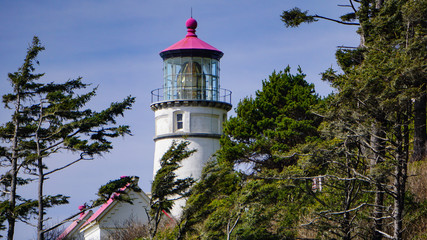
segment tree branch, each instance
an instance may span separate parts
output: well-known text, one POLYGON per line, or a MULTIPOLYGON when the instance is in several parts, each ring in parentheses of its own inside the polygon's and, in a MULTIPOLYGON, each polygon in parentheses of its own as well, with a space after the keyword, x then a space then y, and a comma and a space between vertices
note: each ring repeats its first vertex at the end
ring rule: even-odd
POLYGON ((364 203, 360 204, 360 205, 356 207, 351 209, 338 212, 329 212, 325 211, 319 212, 319 214, 332 215, 342 215, 342 214, 351 212, 356 211, 363 207, 363 206, 368 205, 367 203, 364 203))
POLYGON ((15 217, 18 219, 20 219, 18 220, 32 227, 37 227, 37 226, 29 222, 21 217, 17 216, 15 217))
POLYGON ((391 239, 392 239, 394 238, 390 235, 384 232, 377 229, 375 229, 375 231, 380 233, 385 237, 391 239))
POLYGON ((354 5, 352 0, 349 0, 349 1, 354 12, 357 13, 357 11, 354 5))
POLYGON ((42 233, 48 232, 68 222, 80 214, 84 213, 86 211, 94 208, 98 206, 94 206, 92 207, 88 207, 81 211, 63 220, 59 223, 49 228, 43 230, 42 233))
POLYGON ((83 157, 84 153, 81 153, 80 156, 80 158, 74 161, 59 168, 57 168, 51 171, 44 174, 46 176, 58 171, 59 171, 68 167, 82 160, 92 160, 95 158, 85 158, 83 157))
POLYGON ((346 22, 334 19, 326 17, 320 16, 316 14, 317 15, 313 15, 313 17, 327 20, 342 24, 347 25, 355 25, 359 26, 361 24, 357 23, 346 22))

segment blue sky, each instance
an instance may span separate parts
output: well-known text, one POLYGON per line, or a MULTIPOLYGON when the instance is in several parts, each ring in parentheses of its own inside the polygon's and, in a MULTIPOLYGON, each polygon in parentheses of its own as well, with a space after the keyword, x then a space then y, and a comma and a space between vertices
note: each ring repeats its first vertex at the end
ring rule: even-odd
MULTIPOLYGON (((244 0, 190 1, 176 0, 142 1, 128 0, 89 1, 85 0, 67 1, 32 1, 28 0, 12 1, 0 0, 0 95, 12 91, 6 74, 15 71, 22 63, 33 36, 38 36, 46 49, 39 56, 40 65, 36 71, 46 73, 43 81, 61 82, 82 76, 84 82, 98 86, 98 94, 88 107, 100 110, 108 106, 110 102, 119 101, 129 95, 135 96, 137 102, 119 123, 131 125, 133 136, 115 140, 115 149, 94 161, 82 162, 51 177, 47 182, 46 189, 48 194, 62 194, 71 196, 69 205, 48 210, 52 224, 76 212, 79 205, 94 198, 99 186, 122 175, 140 175, 140 184, 144 191, 150 191, 154 145, 154 115, 150 108, 150 91, 162 86, 162 60, 158 53, 184 37, 186 33, 185 22, 190 16, 190 9, 193 8, 193 17, 198 21, 197 36, 225 53, 221 61, 221 87, 229 89, 233 92, 232 100, 234 108, 242 97, 253 95, 256 90, 260 89, 262 80, 274 71, 281 71, 289 64, 294 74, 299 65, 307 76, 307 81, 315 84, 317 93, 324 96, 333 91, 328 85, 320 80, 320 73, 331 66, 336 68, 334 53, 338 45, 357 46, 359 39, 355 32, 356 28, 323 21, 288 30, 280 20, 281 11, 297 6, 310 12, 333 17, 346 13, 348 9, 337 7, 337 4, 347 4, 346 0, 270 0, 266 1, 244 0)), ((35 230, 19 223, 15 239, 32 239, 35 235, 35 230)), ((48 164, 59 165, 76 157, 65 153, 49 160, 48 164)), ((35 199, 35 186, 29 186, 21 190, 21 194, 35 199)), ((10 112, 0 108, 0 119, 2 123, 9 120, 10 112)), ((235 115, 233 109, 229 115, 235 115)))

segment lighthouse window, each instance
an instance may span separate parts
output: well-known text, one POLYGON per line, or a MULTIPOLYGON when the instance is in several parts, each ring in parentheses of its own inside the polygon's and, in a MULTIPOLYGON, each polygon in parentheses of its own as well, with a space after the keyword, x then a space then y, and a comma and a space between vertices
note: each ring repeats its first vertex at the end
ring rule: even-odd
POLYGON ((182 113, 178 113, 177 115, 176 113, 176 129, 178 130, 183 129, 183 115, 182 113))
POLYGON ((218 100, 219 86, 219 61, 210 58, 202 57, 177 57, 173 58, 169 58, 164 61, 164 88, 163 92, 165 100, 184 99, 218 100))

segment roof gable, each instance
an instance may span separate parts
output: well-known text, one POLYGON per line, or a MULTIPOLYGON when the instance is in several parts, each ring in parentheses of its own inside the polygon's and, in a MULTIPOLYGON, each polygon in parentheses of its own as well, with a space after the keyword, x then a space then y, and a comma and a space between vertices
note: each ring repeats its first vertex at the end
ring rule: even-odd
POLYGON ((93 212, 91 210, 80 214, 79 218, 72 222, 73 223, 64 230, 64 232, 55 240, 60 240, 64 239, 68 236, 72 236, 75 232, 79 230, 82 225, 92 216, 93 212))
POLYGON ((126 186, 120 189, 120 192, 126 192, 126 194, 129 194, 137 198, 132 199, 133 204, 117 200, 118 196, 120 196, 120 193, 113 193, 106 203, 103 204, 82 226, 80 230, 84 231, 91 226, 98 224, 106 217, 111 213, 116 206, 120 208, 126 208, 126 205, 120 204, 119 203, 129 204, 130 205, 137 208, 141 208, 145 213, 144 206, 149 206, 149 199, 147 195, 143 192, 136 192, 129 188, 130 184, 127 184, 126 186))

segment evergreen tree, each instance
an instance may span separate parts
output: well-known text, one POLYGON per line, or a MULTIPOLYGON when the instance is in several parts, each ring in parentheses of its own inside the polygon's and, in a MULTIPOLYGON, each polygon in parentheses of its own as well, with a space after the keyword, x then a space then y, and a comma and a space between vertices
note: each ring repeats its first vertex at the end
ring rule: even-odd
MULTIPOLYGON (((109 139, 130 134, 129 126, 114 126, 116 117, 122 115, 125 110, 129 109, 134 101, 133 97, 128 97, 123 102, 112 103, 110 107, 102 111, 98 112, 87 109, 82 109, 95 95, 96 89, 81 95, 76 94, 89 85, 82 83, 80 78, 60 84, 54 83, 39 83, 35 82, 44 74, 32 74, 35 69, 36 58, 40 51, 44 50, 37 37, 34 37, 33 42, 28 51, 24 65, 16 73, 8 74, 15 91, 4 96, 3 100, 7 107, 10 103, 15 103, 15 112, 12 122, 7 123, 2 129, 2 139, 12 139, 11 153, 12 165, 12 178, 16 182, 20 168, 26 168, 27 172, 38 177, 37 218, 38 223, 37 227, 38 239, 44 239, 44 217, 46 209, 55 205, 67 203, 67 197, 59 194, 54 196, 45 196, 43 190, 45 182, 48 176, 83 160, 92 160, 95 155, 100 155, 108 151, 113 147, 109 139), (79 157, 72 161, 54 169, 49 169, 46 160, 52 158, 62 150, 78 153, 79 157)), ((16 219, 14 205, 11 200, 9 217, 10 221, 8 232, 9 239, 13 238, 13 226, 16 219)), ((16 184, 12 180, 12 184, 16 192, 16 184)))
MULTIPOLYGON (((155 237, 158 231, 159 225, 164 213, 170 213, 174 204, 174 201, 188 197, 190 191, 190 187, 196 182, 190 177, 182 179, 177 179, 176 170, 181 167, 180 163, 185 159, 192 155, 197 150, 188 150, 187 148, 190 142, 186 141, 179 142, 181 143, 174 142, 162 157, 160 161, 160 167, 155 176, 152 185, 150 204, 150 208, 147 213, 149 220, 149 224, 151 239, 155 237)), ((178 234, 177 240, 181 238, 181 234, 178 234)), ((179 223, 177 227, 181 227, 179 223)))
POLYGON ((287 155, 292 148, 311 139, 316 138, 317 134, 317 127, 320 122, 320 118, 311 112, 311 108, 318 103, 319 98, 314 92, 314 85, 308 83, 304 80, 305 76, 299 68, 297 75, 291 75, 289 66, 283 71, 278 72, 280 73, 273 72, 268 80, 263 81, 262 86, 262 90, 256 91, 256 98, 248 97, 239 102, 237 109, 237 117, 233 117, 228 120, 224 127, 224 136, 221 140, 222 147, 219 153, 222 159, 236 164, 245 163, 250 164, 255 172, 265 168, 280 171, 286 166, 290 166, 296 164, 297 156, 287 155))
MULTIPOLYGON (((369 221, 366 221, 366 216, 369 215, 369 206, 371 206, 372 197, 368 193, 373 191, 373 190, 366 176, 369 172, 368 158, 365 158, 361 139, 365 136, 356 134, 352 128, 352 124, 339 118, 334 115, 330 115, 330 106, 321 113, 326 117, 319 129, 323 140, 311 145, 306 155, 300 162, 304 169, 313 180, 313 185, 311 190, 307 188, 306 193, 314 198, 315 204, 311 205, 311 209, 305 214, 306 221, 301 224, 302 228, 306 229, 317 234, 312 234, 321 239, 332 239, 334 238, 346 240, 356 239, 360 238, 365 239, 370 237, 369 225, 369 221)), ((328 105, 332 99, 328 98, 328 105)), ((339 109, 345 108, 340 105, 339 109)))
POLYGON ((340 5, 352 9, 350 13, 343 15, 340 20, 333 19, 315 14, 311 15, 306 11, 302 11, 297 8, 285 11, 281 15, 283 21, 287 27, 297 27, 302 23, 309 23, 317 21, 319 19, 324 19, 348 25, 359 25, 360 27, 357 32, 360 34, 361 40, 360 46, 347 49, 339 49, 336 54, 338 62, 344 72, 362 63, 363 59, 363 53, 368 50, 376 49, 378 44, 388 47, 388 52, 395 53, 390 55, 390 59, 395 59, 395 65, 403 70, 401 66, 405 66, 404 71, 405 75, 401 77, 410 80, 410 85, 416 88, 417 92, 413 94, 413 110, 411 116, 413 123, 414 135, 412 160, 421 160, 426 157, 427 139, 426 110, 427 103, 426 100, 426 89, 425 64, 426 56, 424 47, 426 43, 425 36, 426 32, 425 15, 426 3, 424 1, 388 0, 366 0, 358 1, 350 0, 348 5, 340 5))
MULTIPOLYGON (((405 201, 407 174, 407 165, 410 154, 411 141, 413 149, 412 159, 419 160, 425 158, 426 132, 426 92, 425 63, 426 53, 425 49, 426 41, 425 37, 426 29, 425 19, 426 1, 368 0, 349 2, 353 12, 342 17, 342 21, 357 20, 360 27, 358 31, 362 40, 358 49, 337 50, 337 59, 345 74, 340 75, 334 74, 332 70, 328 70, 324 75, 338 90, 336 97, 336 117, 346 122, 349 129, 357 136, 362 136, 359 140, 364 157, 370 161, 371 174, 365 178, 375 187, 375 196, 374 209, 372 215, 374 222, 372 231, 373 239, 380 239, 384 236, 394 239, 402 239, 403 210, 405 209, 405 201), (383 227, 385 219, 393 219, 393 228, 392 233, 386 233, 383 227), (385 201, 394 200, 393 212, 386 212, 385 201), (410 140, 410 129, 414 129, 413 141, 410 140)), ((284 11, 282 19, 288 27, 298 26, 302 22, 311 22, 321 17, 294 9, 289 11, 284 11)))
POLYGON ((239 104, 236 110, 237 116, 230 119, 224 124, 224 135, 221 139, 221 147, 217 155, 217 160, 210 162, 204 170, 201 180, 194 187, 184 212, 186 231, 187 236, 199 236, 203 239, 230 239, 234 238, 245 239, 293 239, 296 235, 295 228, 303 211, 305 205, 313 203, 313 199, 304 193, 307 187, 311 182, 311 178, 290 178, 289 176, 304 176, 305 174, 298 165, 298 160, 304 151, 298 148, 310 142, 315 142, 318 138, 317 128, 322 120, 310 110, 321 100, 314 92, 314 86, 304 80, 305 75, 299 69, 297 74, 291 75, 289 66, 283 71, 275 72, 266 80, 262 84, 262 90, 256 91, 256 98, 245 98, 239 104), (246 170, 236 172, 235 168, 241 168, 246 170), (280 179, 276 176, 287 176, 280 179))
POLYGON ((22 113, 25 101, 30 100, 36 93, 32 91, 34 87, 40 86, 39 84, 35 84, 34 81, 39 79, 44 74, 33 74, 35 59, 39 51, 45 50, 39 43, 38 39, 34 37, 32 45, 28 49, 24 64, 19 68, 17 72, 8 74, 10 80, 13 87, 13 93, 4 95, 3 102, 6 108, 13 109, 12 121, 2 126, 0 130, 1 138, 11 143, 9 147, 2 147, 2 154, 3 162, 9 163, 10 168, 7 174, 2 176, 2 183, 6 187, 8 194, 8 200, 3 201, 2 206, 2 214, 8 223, 8 228, 7 239, 12 240, 15 230, 15 221, 20 217, 26 217, 29 209, 25 209, 25 211, 20 211, 21 206, 26 204, 28 201, 20 198, 17 194, 17 188, 19 180, 18 173, 22 168, 25 165, 23 159, 28 153, 23 145, 27 144, 27 138, 31 135, 31 131, 27 125, 29 121, 22 113))
POLYGON ((203 170, 200 181, 195 184, 192 190, 183 213, 182 220, 184 223, 181 232, 187 239, 191 239, 191 236, 200 236, 201 239, 224 239, 225 236, 229 237, 234 230, 237 223, 239 223, 244 205, 239 203, 239 195, 244 181, 241 174, 234 171, 232 165, 211 160, 203 170))

